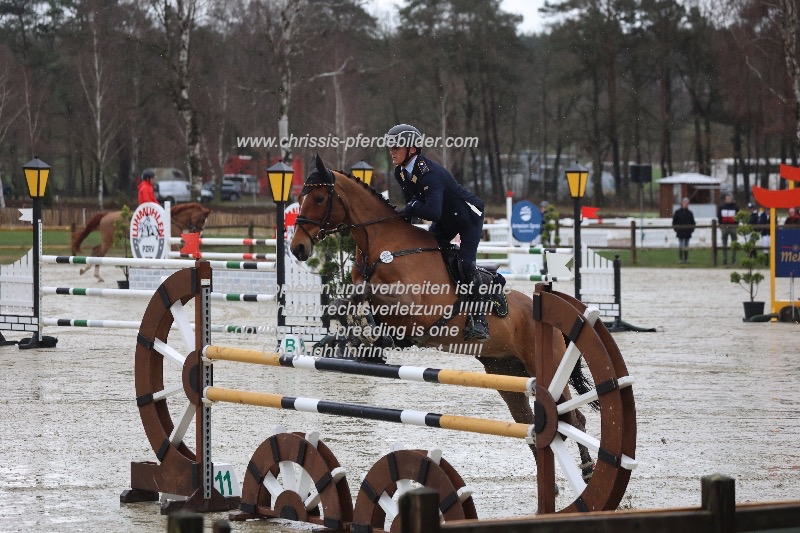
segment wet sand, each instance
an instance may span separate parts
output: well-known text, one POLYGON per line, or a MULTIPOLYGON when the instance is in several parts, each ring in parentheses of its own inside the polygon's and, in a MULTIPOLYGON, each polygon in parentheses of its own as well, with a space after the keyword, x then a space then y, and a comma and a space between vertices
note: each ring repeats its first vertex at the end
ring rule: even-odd
MULTIPOLYGON (((791 324, 742 322, 742 291, 729 282, 726 270, 639 269, 623 268, 623 319, 638 326, 658 328, 656 333, 614 333, 634 384, 638 427, 637 463, 621 507, 645 509, 700 505, 700 476, 719 472, 736 478, 736 502, 770 501, 800 498, 800 425, 797 414, 800 409, 800 328, 791 324)), ((130 461, 154 460, 134 402, 133 359, 136 330, 69 328, 45 328, 45 334, 58 337, 58 348, 26 351, 11 347, 0 348, 0 361, 4 384, 0 389, 0 454, 0 532, 164 532, 167 524, 156 503, 120 505, 119 494, 129 487, 130 461)), ((518 516, 535 513, 535 465, 528 447, 513 440, 338 417, 226 405, 214 407, 213 446, 215 460, 231 462, 241 482, 252 451, 280 424, 290 431, 318 430, 346 470, 353 495, 364 472, 397 441, 411 448, 438 448, 474 490, 479 517, 518 516)), ((214 382, 219 386, 384 406, 511 420, 497 393, 487 391, 270 368, 254 368, 235 363, 217 363, 214 382)), ((134 299, 46 296, 43 305, 47 317, 139 320, 147 302, 134 299)), ((275 323, 270 304, 213 303, 213 323, 259 325, 275 323)), ((105 266, 106 284, 78 275, 78 266, 46 265, 43 285, 110 288, 118 274, 105 266)), ((481 370, 474 358, 428 351, 389 362, 441 368, 481 370)), ((213 334, 213 344, 255 348, 274 347, 274 337, 213 334)), ((234 531, 296 531, 299 526, 286 523, 232 523, 234 531)), ((514 282, 512 286, 531 294, 533 283, 514 282)), ((556 284, 556 289, 571 294, 572 284, 556 284)), ((208 516, 206 524, 225 515, 208 516)))

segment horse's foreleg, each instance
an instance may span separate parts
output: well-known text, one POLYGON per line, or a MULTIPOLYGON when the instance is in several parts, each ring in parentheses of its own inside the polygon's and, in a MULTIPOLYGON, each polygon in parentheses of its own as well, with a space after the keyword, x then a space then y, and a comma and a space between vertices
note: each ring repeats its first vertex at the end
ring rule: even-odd
POLYGON ((91 265, 87 265, 86 267, 82 268, 79 270, 79 274, 82 275, 86 273, 91 267, 91 265))
MULTIPOLYGON (((97 282, 104 282, 104 279, 100 276, 99 271, 99 265, 95 265, 94 277, 99 281, 97 282)), ((88 266, 87 269, 89 268, 88 266)))

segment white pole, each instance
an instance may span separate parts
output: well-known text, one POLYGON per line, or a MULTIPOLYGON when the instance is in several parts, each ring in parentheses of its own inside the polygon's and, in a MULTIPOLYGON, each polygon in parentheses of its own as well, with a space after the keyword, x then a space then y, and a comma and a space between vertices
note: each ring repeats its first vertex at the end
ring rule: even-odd
POLYGON ((511 222, 512 212, 512 208, 513 192, 509 191, 506 197, 506 218, 508 226, 508 231, 507 240, 508 246, 513 246, 513 239, 511 222))

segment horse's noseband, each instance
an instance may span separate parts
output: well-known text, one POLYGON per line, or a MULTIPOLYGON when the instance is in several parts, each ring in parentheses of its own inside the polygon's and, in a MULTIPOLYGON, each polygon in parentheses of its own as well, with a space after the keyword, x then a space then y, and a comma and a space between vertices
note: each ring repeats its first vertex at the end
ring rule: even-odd
POLYGON ((334 194, 344 208, 344 203, 336 192, 332 183, 321 183, 317 184, 304 184, 303 194, 306 195, 314 188, 319 187, 328 187, 328 200, 322 222, 299 215, 296 219, 295 226, 302 230, 309 239, 313 245, 325 238, 329 234, 334 234, 339 232, 345 227, 341 224, 333 228, 329 229, 330 219, 333 203, 334 194), (311 224, 320 228, 316 235, 312 237, 309 232, 305 229, 304 224, 311 224))

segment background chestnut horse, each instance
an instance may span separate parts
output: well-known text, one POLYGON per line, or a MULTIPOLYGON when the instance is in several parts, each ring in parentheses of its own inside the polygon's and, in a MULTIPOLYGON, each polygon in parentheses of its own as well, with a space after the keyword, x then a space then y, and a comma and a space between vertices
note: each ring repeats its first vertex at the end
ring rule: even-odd
MULTIPOLYGON (((114 244, 115 222, 121 219, 121 211, 104 211, 93 216, 82 231, 73 233, 71 249, 72 255, 80 255, 81 245, 88 235, 98 229, 101 233, 101 243, 92 248, 91 256, 103 257, 114 244)), ((210 211, 198 203, 187 203, 171 207, 171 237, 179 237, 183 233, 193 233, 200 232, 203 228, 210 211)), ((99 265, 95 265, 94 277, 100 282, 104 281, 99 272, 99 265)), ((81 276, 90 269, 92 265, 88 265, 80 270, 81 276)), ((124 235, 128 235, 127 222, 124 235)))
MULTIPOLYGON (((368 297, 372 306, 413 304, 430 308, 434 306, 451 307, 456 298, 456 288, 447 271, 436 241, 432 234, 411 224, 399 216, 392 205, 373 189, 351 176, 326 169, 321 159, 317 156, 317 169, 308 176, 300 200, 300 209, 290 250, 297 259, 304 261, 311 256, 314 244, 329 234, 349 228, 357 244, 354 273, 354 282, 363 275, 372 287, 398 283, 414 286, 449 287, 449 294, 437 294, 433 290, 421 295, 410 292, 389 295, 373 290, 368 297)), ((482 363, 487 373, 534 377, 536 372, 533 358, 535 327, 532 310, 532 298, 513 289, 507 294, 509 313, 503 318, 489 313, 490 339, 484 343, 477 359, 482 363)), ((410 332, 419 325, 426 331, 439 320, 440 315, 394 313, 375 316, 378 322, 410 332)), ((534 424, 534 417, 528 397, 522 393, 499 391, 516 423, 534 424)), ((426 339, 420 346, 463 346, 473 344, 462 340, 461 332, 467 317, 458 314, 449 322, 447 334, 426 339)), ((564 338, 559 331, 553 330, 552 355, 557 365, 566 351, 564 338)), ((577 365, 571 375, 570 382, 580 394, 588 391, 587 381, 577 365)), ((591 476, 591 457, 587 449, 579 445, 585 476, 591 476)), ((568 422, 583 430, 585 418, 576 410, 569 415, 568 422)), ((464 349, 464 353, 479 353, 464 349)))

